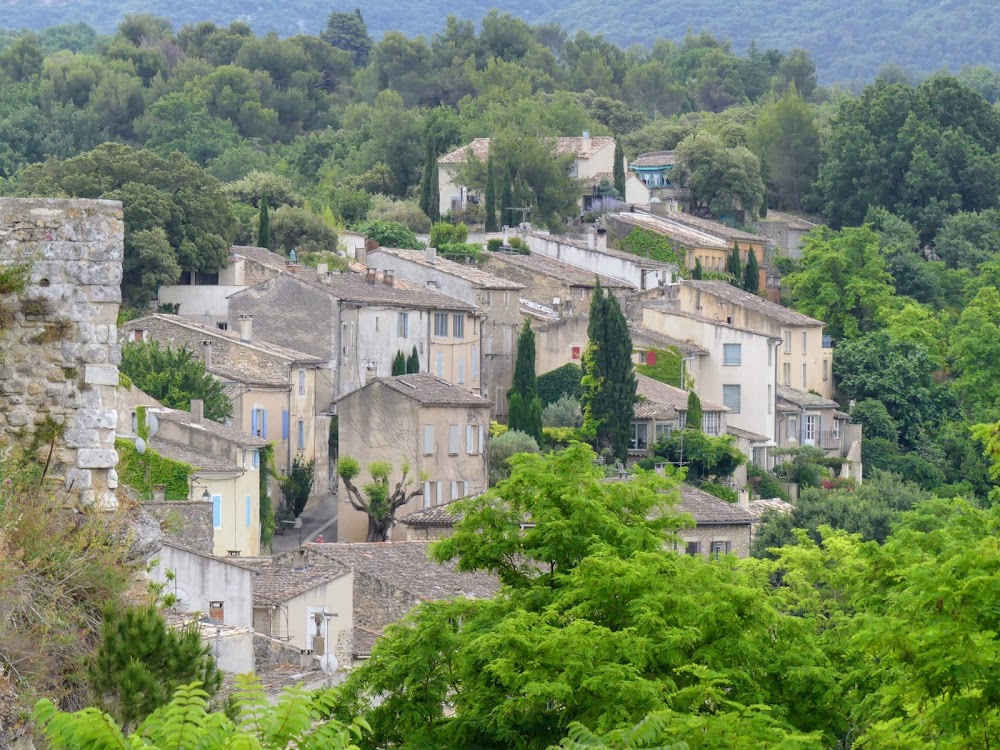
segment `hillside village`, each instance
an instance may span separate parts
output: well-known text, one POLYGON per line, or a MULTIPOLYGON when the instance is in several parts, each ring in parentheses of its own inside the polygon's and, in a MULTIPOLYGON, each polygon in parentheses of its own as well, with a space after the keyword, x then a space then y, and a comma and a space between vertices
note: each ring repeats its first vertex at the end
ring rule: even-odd
POLYGON ((708 34, 626 51, 602 38, 491 11, 479 25, 450 16, 434 37, 370 36, 360 10, 332 13, 320 36, 257 36, 246 22, 182 26, 146 14, 128 15, 110 37, 81 25, 0 34, 0 555, 0 749, 104 747, 417 748, 967 748, 985 750, 999 742, 996 533, 1000 514, 1000 115, 992 71, 943 72, 918 82, 890 69, 857 95, 821 85, 804 50, 733 50, 708 34))

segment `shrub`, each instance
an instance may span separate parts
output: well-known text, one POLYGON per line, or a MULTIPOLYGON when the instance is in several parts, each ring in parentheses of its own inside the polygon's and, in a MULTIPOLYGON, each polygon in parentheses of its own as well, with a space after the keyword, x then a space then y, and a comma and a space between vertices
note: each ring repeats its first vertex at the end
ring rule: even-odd
POLYGON ((500 250, 503 246, 503 242, 501 238, 492 238, 487 241, 486 245, 488 250, 492 252, 496 252, 500 250))
POLYGON ((564 396, 569 396, 578 401, 582 393, 581 379, 583 374, 580 366, 571 362, 537 377, 537 388, 538 394, 542 401, 543 405, 548 405, 556 402, 564 396))
POLYGON ((371 205, 367 213, 367 220, 372 221, 381 221, 398 223, 415 233, 425 233, 431 230, 431 220, 419 207, 416 202, 407 200, 397 200, 387 196, 379 194, 371 197, 371 205))
POLYGON ((538 443, 530 436, 525 433, 515 430, 509 430, 491 439, 488 452, 490 485, 492 486, 507 478, 510 474, 509 458, 518 453, 540 453, 538 443))
POLYGON ((438 249, 441 256, 450 260, 458 262, 466 262, 470 261, 477 262, 482 259, 482 249, 480 245, 469 243, 450 243, 441 245, 438 249))
POLYGON ((712 482, 703 482, 694 484, 701 490, 718 498, 730 503, 738 503, 738 495, 736 491, 731 488, 712 482))
POLYGON ((551 428, 577 428, 583 425, 583 418, 579 400, 570 395, 564 395, 556 401, 545 407, 543 413, 543 426, 551 428))
POLYGON ((441 221, 433 224, 430 229, 430 237, 429 244, 433 247, 440 249, 445 245, 466 243, 469 233, 467 224, 453 224, 441 221))
POLYGON ((420 250, 424 249, 424 244, 417 238, 414 232, 401 223, 392 221, 373 220, 365 222, 357 227, 358 231, 377 242, 383 247, 420 250))
POLYGON ((289 206, 282 206, 270 214, 270 229, 272 241, 272 247, 275 251, 287 254, 294 248, 298 252, 315 252, 336 251, 338 244, 337 233, 323 221, 322 217, 306 209, 289 206))

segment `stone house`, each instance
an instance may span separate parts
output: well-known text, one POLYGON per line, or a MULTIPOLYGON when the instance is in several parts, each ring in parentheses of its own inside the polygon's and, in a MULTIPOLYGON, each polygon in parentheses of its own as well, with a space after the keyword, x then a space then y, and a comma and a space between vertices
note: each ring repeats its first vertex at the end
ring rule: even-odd
POLYGON ((429 248, 424 252, 379 247, 362 253, 359 259, 370 267, 394 272, 395 276, 436 290, 477 307, 482 311, 480 361, 481 393, 493 402, 493 417, 506 418, 506 394, 512 387, 516 342, 522 322, 519 300, 523 285, 474 266, 454 262, 437 256, 435 248, 429 248))
MULTIPOLYGON (((471 205, 481 205, 482 197, 468 187, 458 184, 457 172, 460 166, 468 161, 470 154, 479 161, 485 164, 489 157, 491 138, 478 138, 438 158, 439 210, 442 215, 464 211, 471 205)), ((560 137, 552 139, 554 153, 558 156, 571 154, 576 158, 570 168, 570 176, 581 180, 581 185, 598 175, 611 175, 614 171, 615 142, 612 136, 592 136, 585 130, 581 137, 560 137)), ((578 206, 583 211, 585 194, 590 192, 582 186, 578 206)))
POLYGON ((679 530, 680 543, 676 547, 677 551, 690 555, 701 555, 712 557, 722 554, 731 554, 742 558, 749 557, 752 541, 751 528, 757 517, 744 506, 727 502, 686 483, 679 485, 680 502, 674 506, 674 511, 690 515, 694 523, 679 530))
POLYGON ((327 272, 308 270, 280 274, 230 297, 230 323, 237 326, 241 315, 252 315, 255 339, 291 348, 325 361, 328 370, 319 378, 327 390, 320 389, 319 404, 322 409, 327 395, 335 399, 358 389, 372 378, 390 376, 394 358, 399 351, 408 356, 416 347, 422 372, 428 372, 478 395, 480 389, 481 311, 476 306, 434 290, 395 278, 394 272, 369 269, 365 274, 327 272))
POLYGON ((695 352, 687 371, 700 398, 722 404, 728 408, 727 425, 764 436, 771 442, 774 438, 774 427, 777 348, 781 338, 738 326, 732 323, 682 311, 669 302, 647 302, 642 309, 642 327, 676 338, 683 338, 708 353, 695 352))
POLYGON ((490 598, 498 591, 499 583, 495 576, 480 572, 459 572, 454 562, 439 564, 428 558, 428 544, 419 542, 388 542, 383 543, 333 544, 308 544, 304 546, 306 566, 330 566, 353 571, 353 635, 351 639, 355 663, 369 657, 373 643, 382 635, 386 626, 398 620, 417 604, 463 597, 474 598, 490 598))
POLYGON ((794 448, 807 445, 821 448, 829 458, 844 458, 847 474, 861 482, 861 442, 863 438, 862 425, 850 423, 850 415, 840 410, 839 404, 831 399, 813 393, 802 391, 779 384, 777 390, 775 435, 779 448, 794 448))
POLYGON ((597 232, 589 233, 585 242, 564 236, 548 234, 537 230, 524 229, 517 231, 517 235, 522 239, 531 252, 571 265, 595 275, 611 277, 627 283, 635 289, 641 291, 654 289, 671 284, 677 272, 677 264, 666 263, 607 247, 606 242, 606 233, 597 232))
MULTIPOLYGON (((669 437, 675 429, 682 429, 686 426, 688 391, 661 382, 636 372, 638 402, 635 406, 629 450, 630 456, 643 458, 649 455, 652 445, 663 437, 669 437)), ((726 419, 729 408, 708 400, 702 400, 702 430, 706 435, 717 436, 725 434, 727 429, 726 419)))
MULTIPOLYGON (((374 461, 387 461, 393 466, 392 483, 399 481, 401 466, 409 464, 409 481, 422 483, 422 493, 396 511, 397 520, 422 507, 428 507, 482 492, 488 487, 487 461, 490 420, 490 402, 430 374, 421 373, 387 378, 378 378, 338 400, 340 455, 357 458, 362 470, 362 483, 367 480, 366 467, 374 461)), ((346 489, 341 481, 339 495, 343 500, 339 510, 338 541, 363 541, 367 534, 367 515, 350 506, 346 489)), ((402 539, 406 532, 396 527, 391 531, 393 539, 402 539)))
POLYGON ((683 280, 665 290, 667 301, 678 310, 782 339, 777 354, 777 381, 783 385, 819 393, 828 398, 832 396, 834 389, 832 370, 833 351, 831 343, 823 334, 825 323, 745 291, 723 281, 683 280))
MULTIPOLYGON (((190 413, 159 406, 147 406, 150 435, 148 448, 161 456, 190 466, 188 502, 204 504, 212 509, 212 554, 223 556, 257 556, 260 552, 260 503, 259 448, 266 446, 267 441, 205 418, 201 400, 192 400, 190 413)), ((119 393, 118 437, 134 440, 137 435, 137 405, 148 404, 152 399, 133 388, 119 393)), ((154 495, 145 500, 161 500, 154 495)))
POLYGON ((753 227, 756 232, 774 243, 781 253, 795 260, 801 259, 806 234, 821 225, 809 221, 801 217, 769 209, 766 216, 757 220, 753 227))
POLYGON ((222 382, 233 403, 232 428, 263 438, 274 445, 278 471, 286 475, 295 457, 308 461, 315 460, 314 490, 323 492, 329 487, 328 448, 330 427, 329 396, 318 398, 318 390, 326 391, 324 362, 318 358, 253 338, 253 316, 240 318, 238 329, 223 330, 187 320, 178 316, 157 314, 127 322, 122 330, 124 340, 153 340, 164 346, 187 349, 204 362, 207 371, 222 382))
POLYGON ((678 202, 688 200, 689 192, 679 177, 679 166, 675 151, 656 151, 640 154, 628 165, 631 171, 649 192, 649 199, 644 205, 675 208, 678 202))

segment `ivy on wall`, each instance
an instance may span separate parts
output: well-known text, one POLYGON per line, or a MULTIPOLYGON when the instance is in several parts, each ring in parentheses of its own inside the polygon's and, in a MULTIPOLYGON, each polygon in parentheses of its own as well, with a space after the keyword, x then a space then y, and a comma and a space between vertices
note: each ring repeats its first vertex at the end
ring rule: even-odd
POLYGON ((672 263, 682 266, 667 237, 655 232, 636 227, 619 243, 622 249, 633 254, 661 262, 672 263))
POLYGON ((652 365, 637 364, 635 368, 639 373, 656 380, 683 389, 682 376, 682 357, 680 352, 675 346, 667 349, 649 349, 645 351, 654 351, 656 355, 656 364, 652 365))
POLYGON ((194 468, 190 465, 161 456, 148 447, 142 456, 138 453, 133 442, 126 439, 116 439, 115 446, 119 455, 118 472, 120 482, 140 492, 146 497, 150 497, 153 486, 163 485, 166 489, 166 501, 188 501, 190 488, 189 480, 194 468))
POLYGON ((274 468, 274 447, 271 443, 264 447, 259 449, 259 498, 260 534, 261 550, 270 550, 270 548, 275 528, 275 518, 273 506, 269 490, 269 477, 277 475, 274 468))

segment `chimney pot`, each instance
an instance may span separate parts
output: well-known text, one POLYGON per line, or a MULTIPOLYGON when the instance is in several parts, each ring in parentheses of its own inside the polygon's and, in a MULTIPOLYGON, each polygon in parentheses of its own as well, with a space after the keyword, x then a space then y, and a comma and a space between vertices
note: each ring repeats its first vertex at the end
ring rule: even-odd
POLYGON ((211 370, 213 363, 213 357, 212 342, 209 340, 202 340, 202 346, 203 360, 206 371, 211 370))
POLYGON ((385 269, 383 272, 383 281, 384 285, 389 286, 394 286, 394 271, 391 269, 385 269))
POLYGON ((426 255, 426 261, 431 264, 436 263, 436 259, 437 249, 431 246, 428 246, 425 251, 426 255))
POLYGON ((372 268, 368 268, 366 271, 366 282, 373 284, 377 282, 377 274, 376 269, 372 268))
POLYGON ((317 275, 322 276, 328 272, 329 267, 327 263, 319 263, 317 266, 317 275))
POLYGON ((196 424, 200 424, 204 418, 204 403, 202 399, 192 399, 190 403, 191 423, 196 424))
POLYGON ((246 343, 252 343, 252 328, 253 318, 252 314, 239 314, 240 341, 246 343))

